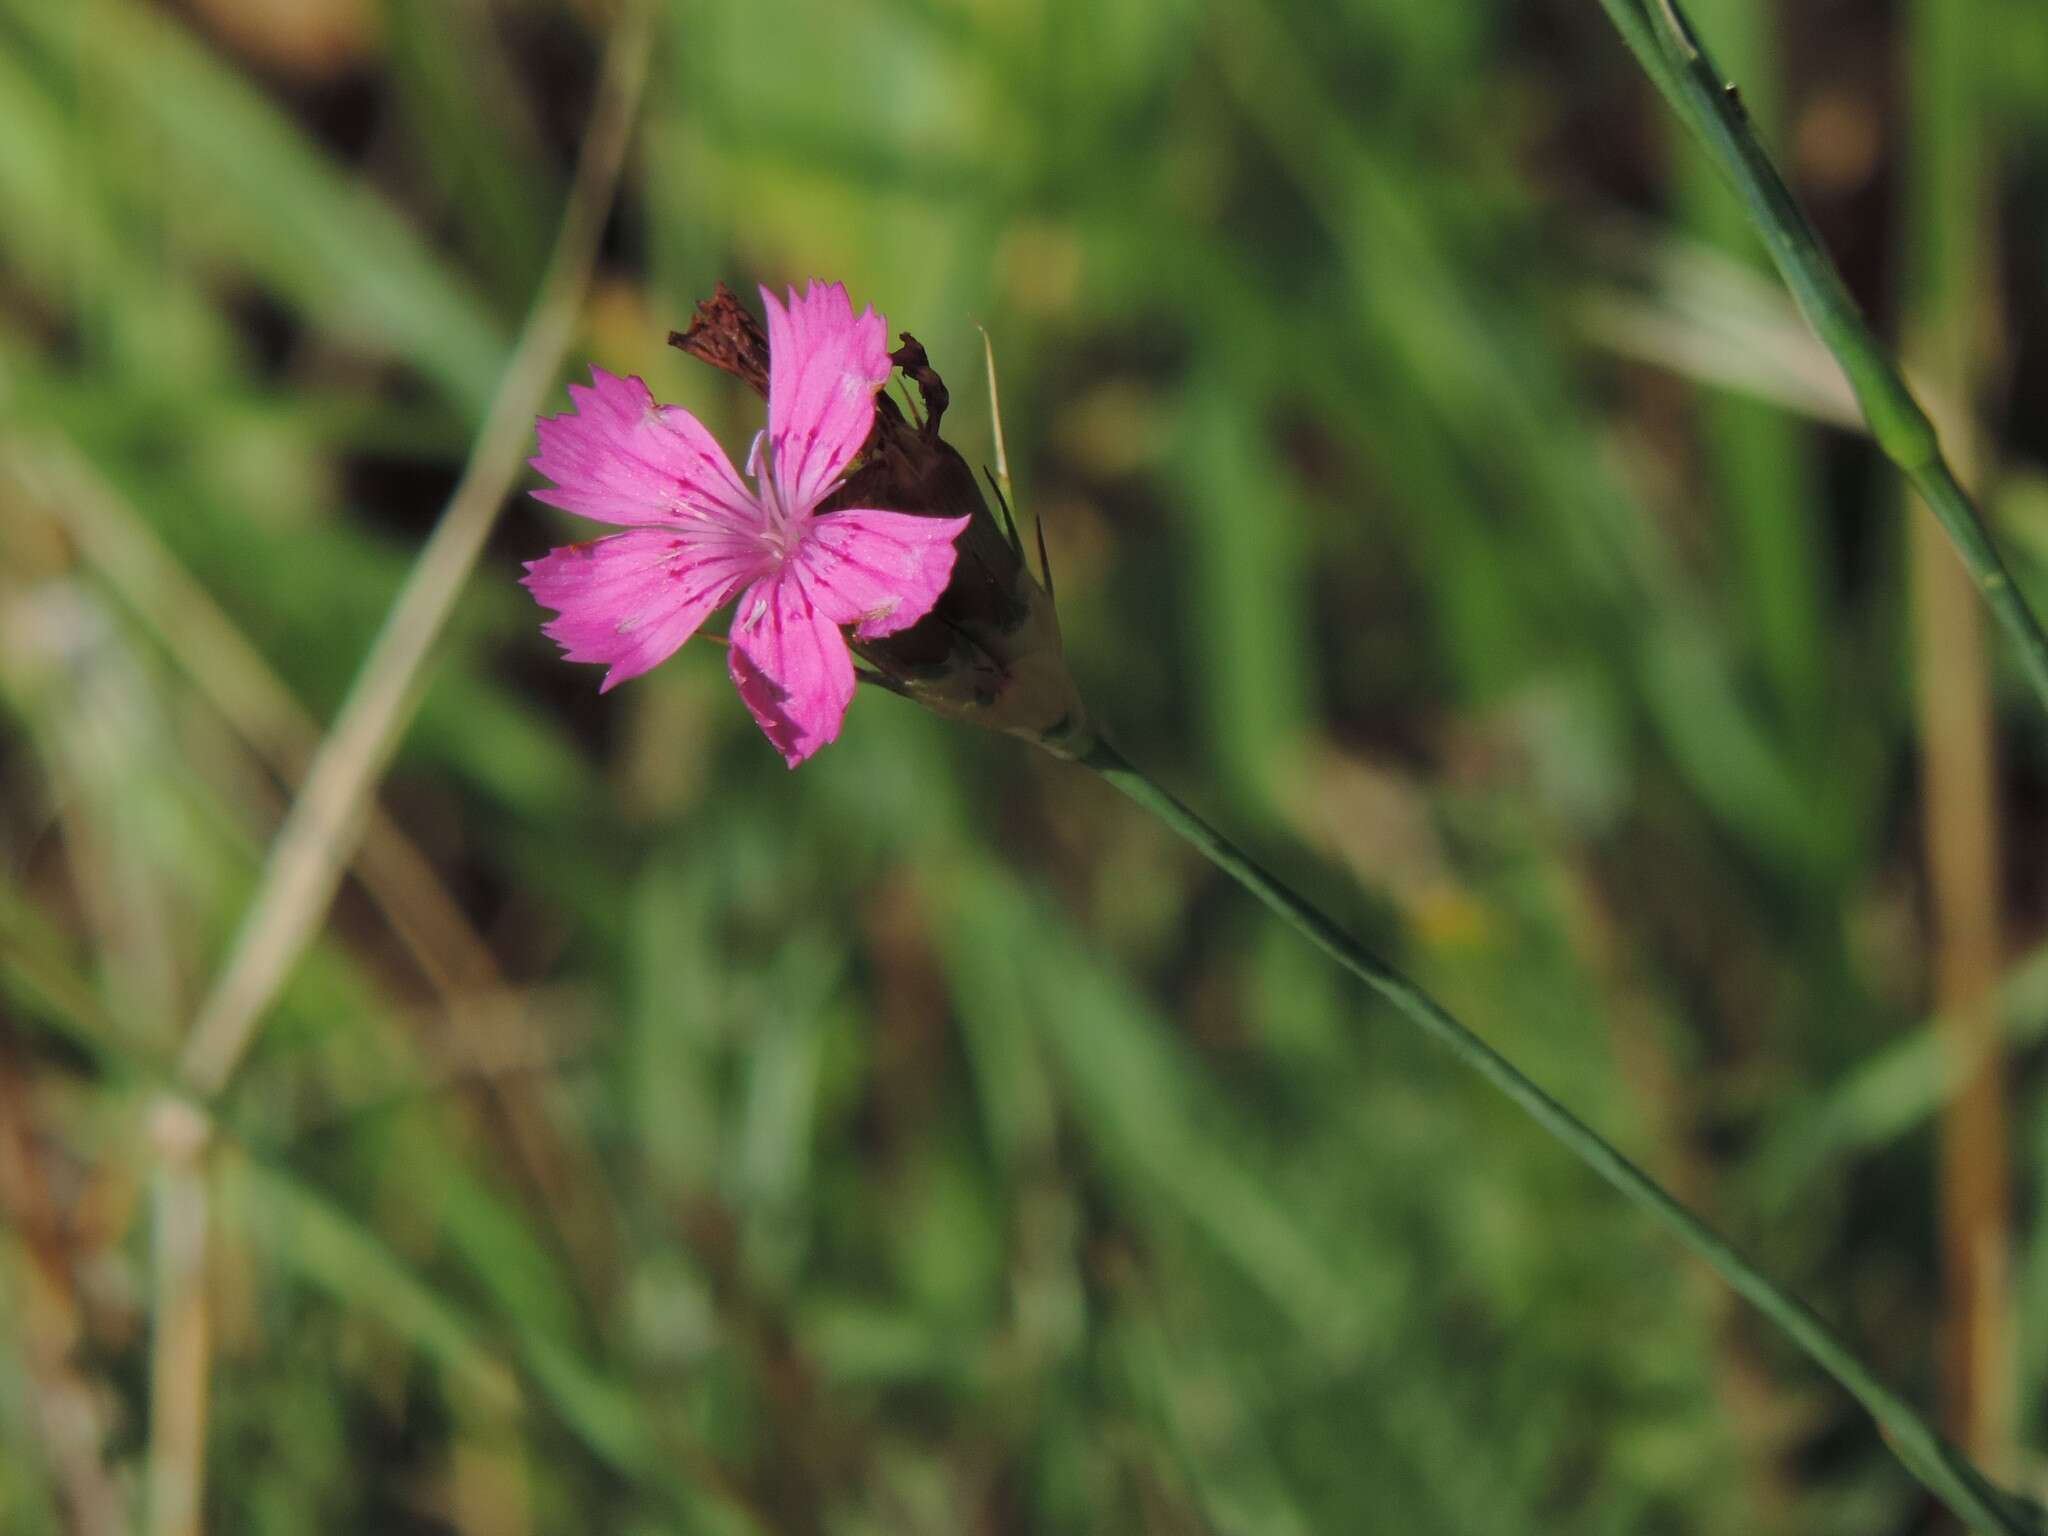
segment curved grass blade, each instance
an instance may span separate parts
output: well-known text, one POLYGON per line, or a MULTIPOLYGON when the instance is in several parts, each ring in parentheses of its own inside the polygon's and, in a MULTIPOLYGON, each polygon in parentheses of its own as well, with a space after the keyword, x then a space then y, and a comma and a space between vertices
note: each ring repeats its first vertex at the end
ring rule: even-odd
POLYGON ((2042 1527, 2015 1497, 1998 1488, 1915 1409, 1876 1376, 1849 1345, 1812 1309, 1785 1291, 1646 1173, 1405 976, 1374 954, 1099 738, 1079 760, 1153 815, 1517 1106, 1603 1180, 1645 1211, 1782 1331, 1870 1414, 1901 1464, 1973 1529, 1994 1536, 2042 1536, 2042 1527))
POLYGON ((1757 136, 1735 86, 1720 74, 1675 0, 1600 0, 1603 8, 1666 98, 1700 140, 1733 187, 1802 313, 1839 363, 1881 449, 1920 494, 1941 524, 1987 605, 2014 644, 2022 668, 2044 707, 2048 707, 2048 635, 2016 587, 1983 521, 1942 450, 1938 434, 1890 354, 1861 313, 1821 241, 1757 136))

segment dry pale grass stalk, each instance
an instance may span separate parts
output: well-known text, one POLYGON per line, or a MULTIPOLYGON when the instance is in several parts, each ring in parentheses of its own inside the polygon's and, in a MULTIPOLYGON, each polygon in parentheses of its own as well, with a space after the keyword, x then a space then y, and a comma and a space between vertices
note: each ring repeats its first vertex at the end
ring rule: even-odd
POLYGON ((1969 579, 1925 518, 1910 522, 1918 618, 1915 638, 1924 844, 1932 912, 1936 1008, 1963 1082, 1941 1112, 1938 1167, 1941 1234, 1948 1317, 1945 1374, 1952 1432, 1994 1474, 2001 1471, 2011 1444, 2014 1358, 2010 1331, 2009 1206, 2002 1048, 1996 1007, 2001 955, 1993 725, 1982 618, 1969 579))
MULTIPOLYGON (((646 72, 652 17, 651 0, 632 0, 615 28, 557 242, 530 314, 451 500, 378 636, 273 846, 249 912, 211 993, 198 1011, 179 1063, 179 1077, 197 1099, 212 1099, 224 1089, 257 1035, 263 1016, 317 929, 370 818, 376 786, 417 703, 421 670, 516 479, 532 422, 573 331, 625 159, 646 72)), ((198 1530, 203 1500, 209 1349, 205 1283, 207 1122, 196 1107, 165 1100, 154 1117, 161 1164, 155 1195, 154 1315, 149 1466, 151 1536, 184 1536, 198 1530)))
POLYGON ((1620 356, 1659 367, 1684 378, 1772 404, 1827 425, 1858 432, 1865 427, 1853 397, 1825 349, 1806 332, 1745 317, 1708 318, 1662 297, 1646 297, 1617 289, 1587 292, 1577 304, 1576 319, 1587 339, 1620 356))
MULTIPOLYGON (((163 544, 139 512, 71 442, 53 432, 0 439, 0 473, 40 512, 58 523, 74 542, 83 561, 159 640, 181 671, 271 772, 289 788, 304 782, 320 740, 319 727, 259 651, 163 544)), ((423 853, 374 800, 367 810, 360 846, 353 851, 353 869, 430 985, 443 996, 500 984, 493 959, 423 853)))
MULTIPOLYGON (((1938 1129, 1937 1198, 1944 1281, 1944 1406, 1951 1433, 1995 1476, 2010 1475, 2014 1445, 2017 1384, 2009 1255, 2011 1202, 2004 1058, 1997 1001, 2002 955, 1996 741, 1987 636, 1969 576, 1909 505, 1918 733, 1936 1006, 1961 1086, 1944 1106, 1938 1129)), ((1965 480, 1982 485, 1996 472, 1969 403, 1997 362, 1991 306, 1999 287, 1990 270, 1996 245, 1989 206, 1987 141, 1976 86, 1979 32, 1937 0, 1910 6, 1912 132, 1906 226, 1907 354, 1917 376, 1935 387, 1935 420, 1965 480)))
POLYGON ((158 1162, 153 1198, 152 1273, 147 1536, 198 1536, 201 1526, 209 1374, 212 1342, 206 1283, 208 1196, 205 1162, 211 1128, 205 1116, 189 1103, 163 1096, 152 1107, 148 1131, 158 1162))
POLYGON ((180 1074, 200 1095, 213 1096, 225 1086, 257 1033, 263 1015, 316 931, 366 823, 377 783, 414 711, 423 666, 520 470, 533 422, 574 328, 623 162, 645 74, 651 6, 637 0, 617 24, 559 237, 531 314, 449 504, 373 645, 272 849, 247 918, 185 1044, 180 1074))
MULTIPOLYGON (((523 1007, 514 1007, 495 959, 425 855, 371 794, 350 867, 443 1005, 435 1016, 415 1020, 415 1032, 439 1059, 442 1079, 468 1079, 487 1096, 521 1169, 547 1207, 589 1293, 602 1296, 596 1277, 609 1272, 610 1245, 594 1154, 585 1146, 568 1144, 527 1075, 493 1066, 508 1050, 537 1062, 548 1054, 523 1007)), ((71 442, 54 432, 0 439, 0 478, 31 508, 63 527, 86 564, 159 641, 186 678, 288 792, 302 788, 321 742, 318 725, 256 647, 162 543, 140 512, 71 442)))

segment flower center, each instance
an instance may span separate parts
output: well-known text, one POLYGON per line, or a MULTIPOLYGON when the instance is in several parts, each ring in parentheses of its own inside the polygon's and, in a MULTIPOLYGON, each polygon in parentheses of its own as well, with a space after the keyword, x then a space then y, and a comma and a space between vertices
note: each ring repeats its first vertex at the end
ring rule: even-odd
POLYGON ((756 483, 756 501, 764 517, 759 537, 764 550, 779 566, 793 557, 803 538, 808 511, 789 505, 771 463, 766 430, 756 435, 748 463, 748 471, 756 483))

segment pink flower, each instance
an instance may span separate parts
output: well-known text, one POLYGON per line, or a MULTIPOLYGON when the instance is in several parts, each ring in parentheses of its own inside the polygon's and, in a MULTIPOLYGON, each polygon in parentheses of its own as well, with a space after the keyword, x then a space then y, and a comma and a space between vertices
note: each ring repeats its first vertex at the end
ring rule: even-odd
POLYGON ((786 306, 764 288, 769 344, 768 425, 754 440, 745 483, 705 427, 683 407, 656 404, 643 381, 592 370, 593 385, 569 387, 576 412, 538 421, 540 452, 530 463, 556 484, 532 494, 544 502, 630 531, 562 548, 528 564, 524 585, 558 616, 543 627, 570 660, 609 664, 601 691, 649 670, 677 650, 715 610, 739 597, 729 632, 728 667, 744 703, 792 768, 837 736, 856 683, 843 625, 865 640, 904 630, 927 614, 948 585, 955 559, 953 541, 970 521, 864 508, 817 514, 869 437, 877 393, 891 371, 884 320, 870 307, 856 318, 843 285, 812 282, 801 298, 791 289, 786 306))

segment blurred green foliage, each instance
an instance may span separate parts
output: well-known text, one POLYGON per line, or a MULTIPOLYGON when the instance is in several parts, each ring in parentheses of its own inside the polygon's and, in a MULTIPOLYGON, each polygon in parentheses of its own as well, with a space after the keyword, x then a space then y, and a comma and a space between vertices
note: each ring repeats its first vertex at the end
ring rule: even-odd
MULTIPOLYGON (((1532 1130, 1398 1029, 1248 902, 1082 774, 863 696, 840 743, 792 777, 752 729, 707 645, 605 699, 541 639, 516 563, 581 533, 522 499, 468 591, 384 800, 423 861, 391 890, 351 883, 232 1094, 216 1166, 209 1530, 381 1531, 1908 1532, 1926 1512, 1847 1405, 1532 1130)), ((1928 1043, 1897 501, 1860 444, 1797 409, 1809 349, 1730 212, 1589 4, 1238 0, 674 0, 664 11, 644 122, 574 358, 642 375, 739 444, 750 403, 660 342, 713 284, 837 277, 922 339, 952 385, 955 444, 991 459, 978 326, 993 338, 1013 477, 1050 543, 1074 663, 1127 750, 1185 786, 1842 1322, 1894 1379, 1930 1395, 1937 1328, 1927 1124, 1942 1076, 1928 1043), (1717 387, 1713 345, 1739 318, 1756 401, 1717 387)), ((462 462, 547 254, 604 26, 604 8, 540 0, 0 1, 0 1295, 0 1530, 72 1530, 96 1476, 132 1509, 146 1443, 148 1097, 240 919, 288 791, 274 771, 334 708, 462 462), (94 1442, 67 1462, 51 1405, 77 1402, 94 1442)), ((1882 109, 1896 54, 1884 6, 1698 3, 1860 286, 1882 307, 1897 134, 1882 109)), ((1983 103, 2002 173, 1994 218, 2006 261, 1993 491, 2035 581, 2047 553, 2048 11, 1986 0, 1983 103)), ((2015 936, 2040 927, 2044 736, 2016 694, 2006 755, 2015 936)), ((2048 1368, 2048 1228, 2022 1217, 2024 1427, 2038 1445, 2048 1368)), ((2014 1078, 2023 1168, 2047 1142, 2036 1056, 2014 1078)), ((2029 1042, 2048 1024, 2039 966, 2015 972, 2009 1012, 2029 1042)))

